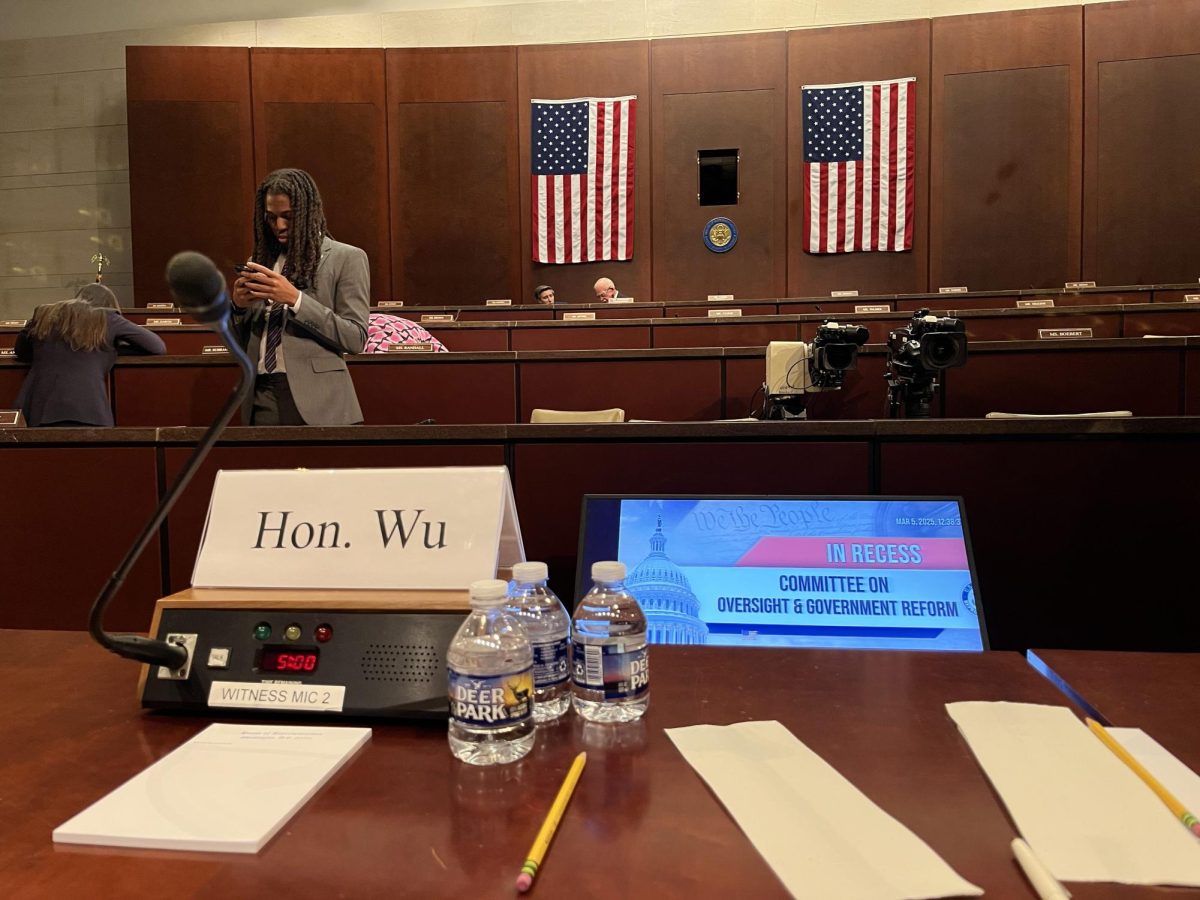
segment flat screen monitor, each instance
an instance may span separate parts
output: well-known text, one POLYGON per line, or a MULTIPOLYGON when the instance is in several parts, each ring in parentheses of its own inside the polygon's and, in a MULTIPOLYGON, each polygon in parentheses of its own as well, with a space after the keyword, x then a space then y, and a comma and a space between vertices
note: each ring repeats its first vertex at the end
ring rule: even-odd
POLYGON ((575 602, 590 588, 592 562, 618 559, 627 566, 627 586, 646 612, 651 643, 965 651, 986 650, 988 643, 962 500, 954 497, 785 497, 585 495, 583 504, 575 602))

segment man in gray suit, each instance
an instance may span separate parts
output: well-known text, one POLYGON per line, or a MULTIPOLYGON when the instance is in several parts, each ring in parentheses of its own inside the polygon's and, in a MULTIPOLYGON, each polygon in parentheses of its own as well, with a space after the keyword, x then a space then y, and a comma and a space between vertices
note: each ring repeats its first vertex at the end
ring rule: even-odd
POLYGON ((343 354, 360 354, 366 341, 370 291, 368 261, 364 250, 333 240, 328 233, 319 192, 310 175, 299 169, 281 169, 271 173, 258 188, 255 205, 255 247, 253 256, 233 285, 234 320, 249 355, 258 364, 254 395, 242 408, 243 425, 342 425, 362 423, 363 417, 343 354))

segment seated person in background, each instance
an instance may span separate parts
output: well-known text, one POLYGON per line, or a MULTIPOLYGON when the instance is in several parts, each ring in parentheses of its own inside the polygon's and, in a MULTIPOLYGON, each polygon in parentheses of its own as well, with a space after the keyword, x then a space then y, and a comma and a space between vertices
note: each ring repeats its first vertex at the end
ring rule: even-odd
POLYGON ((551 286, 542 284, 536 287, 533 292, 535 302, 546 305, 553 305, 555 301, 555 294, 554 290, 551 286))
POLYGON ((594 288, 595 297, 598 302, 608 302, 619 295, 613 281, 605 276, 595 281, 594 288))
POLYGON ((95 307, 87 300, 80 298, 40 306, 16 340, 16 357, 32 365, 15 400, 30 426, 112 426, 114 422, 106 388, 107 375, 117 360, 117 342, 126 342, 148 353, 163 354, 166 350, 163 340, 152 332, 109 310, 95 307))
POLYGON ((366 342, 362 353, 386 353, 390 344, 404 344, 431 343, 433 352, 448 352, 448 348, 419 324, 397 316, 381 313, 370 313, 369 318, 366 342))
POLYGON ((96 282, 84 285, 77 290, 74 298, 85 300, 94 307, 120 311, 120 305, 113 291, 101 283, 96 282))

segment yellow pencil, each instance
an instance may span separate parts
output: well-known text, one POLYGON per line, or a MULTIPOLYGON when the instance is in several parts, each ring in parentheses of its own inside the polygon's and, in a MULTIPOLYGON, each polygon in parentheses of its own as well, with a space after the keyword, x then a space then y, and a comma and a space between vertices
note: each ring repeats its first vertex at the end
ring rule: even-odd
POLYGON ((1200 836, 1200 820, 1188 811, 1179 800, 1175 797, 1095 720, 1085 717, 1086 724, 1096 736, 1143 781, 1184 825, 1195 834, 1200 836))
POLYGON ((576 757, 566 776, 529 852, 528 856, 516 881, 517 891, 524 892, 529 890, 545 855, 585 765, 587 756, 586 752, 580 752, 576 757))

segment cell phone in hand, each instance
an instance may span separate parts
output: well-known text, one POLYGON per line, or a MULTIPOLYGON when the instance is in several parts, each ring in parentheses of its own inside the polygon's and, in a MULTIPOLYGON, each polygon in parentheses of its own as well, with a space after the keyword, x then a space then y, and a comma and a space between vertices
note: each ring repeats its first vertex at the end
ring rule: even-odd
POLYGON ((241 274, 249 270, 249 266, 244 264, 234 264, 233 267, 234 271, 241 274))

